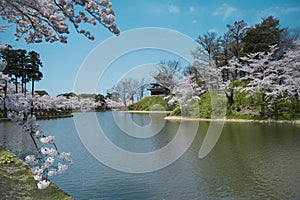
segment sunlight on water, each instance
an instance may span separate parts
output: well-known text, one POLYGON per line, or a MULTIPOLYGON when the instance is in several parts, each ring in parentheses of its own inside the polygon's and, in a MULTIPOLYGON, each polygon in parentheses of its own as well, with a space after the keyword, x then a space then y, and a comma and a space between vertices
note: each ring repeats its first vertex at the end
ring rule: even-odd
MULTIPOLYGON (((66 151, 71 151, 74 162, 64 176, 56 176, 53 180, 57 185, 76 199, 143 199, 147 200, 168 199, 300 199, 300 155, 300 125, 270 124, 226 123, 221 136, 216 145, 209 155, 203 159, 198 159, 198 153, 209 124, 208 122, 200 122, 198 134, 188 151, 178 160, 164 169, 149 173, 139 174, 133 174, 116 171, 104 165, 91 156, 81 143, 76 131, 74 123, 72 118, 38 121, 47 134, 55 135, 57 144, 60 149, 66 151)), ((107 137, 119 147, 136 152, 148 152, 162 147, 172 140, 178 129, 179 123, 175 122, 166 122, 160 133, 150 138, 134 138, 122 132, 114 123, 113 118, 110 112, 96 113, 99 120, 108 134, 107 137)), ((0 122, 0 143, 22 158, 28 153, 33 152, 33 147, 29 137, 21 134, 17 127, 8 122, 0 122)), ((132 114, 132 119, 142 126, 150 121, 148 115, 132 114)), ((76 113, 88 117, 90 113, 76 113)))

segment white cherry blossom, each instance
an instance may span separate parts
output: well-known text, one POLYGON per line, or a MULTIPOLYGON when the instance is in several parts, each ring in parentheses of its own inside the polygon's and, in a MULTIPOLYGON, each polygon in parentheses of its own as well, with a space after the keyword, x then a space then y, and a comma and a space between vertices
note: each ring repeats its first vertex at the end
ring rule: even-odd
POLYGON ((88 30, 82 29, 80 27, 82 23, 88 23, 94 25, 98 23, 102 25, 110 31, 117 35, 121 32, 114 23, 115 19, 115 14, 112 8, 112 3, 109 1, 83 0, 51 0, 47 1, 43 0, 29 0, 25 1, 21 0, 2 0, 0 3, 0 16, 5 20, 16 25, 15 37, 18 41, 22 36, 27 43, 38 43, 44 41, 54 42, 59 41, 66 44, 67 40, 66 35, 70 34, 70 29, 69 25, 71 24, 77 32, 84 35, 89 39, 94 39, 94 37, 88 30), (84 11, 81 11, 83 7, 84 11))
POLYGON ((44 180, 42 180, 38 182, 37 185, 38 189, 45 189, 50 185, 50 181, 44 180))

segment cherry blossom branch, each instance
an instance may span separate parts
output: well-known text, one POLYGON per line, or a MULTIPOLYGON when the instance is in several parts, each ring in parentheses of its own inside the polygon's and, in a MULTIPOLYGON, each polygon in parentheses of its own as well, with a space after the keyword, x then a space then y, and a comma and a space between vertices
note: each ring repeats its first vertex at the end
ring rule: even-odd
POLYGON ((79 30, 79 24, 84 23, 89 23, 95 25, 97 21, 110 31, 117 35, 121 32, 114 23, 115 19, 115 15, 112 9, 112 3, 108 0, 102 0, 99 2, 95 0, 55 0, 51 1, 35 0, 20 1, 18 0, 2 0, 0 3, 0 16, 9 22, 17 25, 15 35, 17 40, 23 37, 27 43, 42 42, 43 40, 53 42, 58 41, 66 43, 67 39, 66 35, 70 34, 68 27, 68 22, 72 23, 77 33, 85 35, 89 39, 93 40, 94 36, 88 31, 83 29, 79 30), (78 6, 84 9, 84 11, 75 12, 75 7, 78 6), (89 13, 90 17, 87 17, 84 13, 89 13))
MULTIPOLYGON (((33 155, 29 155, 25 157, 25 162, 32 167, 32 172, 34 175, 34 179, 38 181, 37 186, 40 189, 44 189, 48 187, 50 183, 48 178, 56 175, 64 173, 68 168, 67 164, 62 164, 62 162, 67 163, 73 163, 70 157, 70 153, 66 153, 64 152, 60 153, 54 141, 55 137, 53 136, 46 136, 42 130, 41 132, 39 125, 37 124, 35 115, 33 115, 33 103, 34 97, 24 97, 20 94, 14 94, 6 97, 4 100, 5 102, 7 97, 10 100, 7 105, 8 111, 8 118, 12 121, 17 123, 21 127, 23 132, 29 134, 33 142, 35 148, 38 154, 37 158, 33 155), (41 144, 48 145, 46 146, 39 145, 37 141, 40 141, 41 144), (52 145, 55 148, 48 148, 52 145)), ((10 78, 0 72, 0 81, 6 81, 10 78)))

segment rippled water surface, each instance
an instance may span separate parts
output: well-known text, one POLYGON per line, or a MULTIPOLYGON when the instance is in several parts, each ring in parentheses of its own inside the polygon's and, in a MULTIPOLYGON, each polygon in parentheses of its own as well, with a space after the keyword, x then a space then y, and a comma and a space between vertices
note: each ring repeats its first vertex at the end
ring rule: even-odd
MULTIPOLYGON (((71 152, 74 163, 69 166, 69 170, 62 176, 57 176, 53 180, 57 185, 76 199, 142 199, 146 200, 169 199, 262 199, 300 199, 300 126, 287 124, 230 123, 225 124, 221 135, 214 149, 203 159, 198 159, 198 153, 210 122, 200 122, 197 135, 193 143, 183 156, 167 167, 157 171, 146 173, 136 174, 121 172, 107 167, 93 157, 82 144, 76 131, 73 117, 63 119, 38 121, 40 125, 47 135, 55 135, 57 146, 62 150, 71 152)), ((128 151, 139 152, 149 152, 161 148, 170 142, 174 137, 180 124, 179 122, 165 122, 162 130, 156 135, 150 138, 134 138, 122 132, 114 122, 111 112, 95 113, 100 124, 109 139, 118 146, 128 151)), ((0 122, 0 143, 22 158, 34 150, 31 140, 27 135, 21 133, 18 127, 9 122, 0 122)), ((128 116, 141 126, 148 124, 151 120, 148 115, 134 114, 122 114, 125 124, 128 116)), ((94 113, 75 113, 88 120, 94 113)), ((157 115, 154 120, 163 120, 162 116, 157 115)), ((189 134, 188 126, 185 134, 189 134)))

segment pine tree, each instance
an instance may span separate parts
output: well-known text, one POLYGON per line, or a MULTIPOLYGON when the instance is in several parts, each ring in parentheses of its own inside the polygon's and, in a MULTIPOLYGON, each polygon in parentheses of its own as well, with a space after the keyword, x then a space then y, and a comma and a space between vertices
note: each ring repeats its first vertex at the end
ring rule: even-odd
POLYGON ((249 28, 245 36, 242 40, 244 42, 244 46, 243 53, 245 55, 250 53, 261 52, 266 52, 268 51, 270 46, 277 44, 280 44, 280 37, 283 30, 279 28, 279 19, 272 17, 274 16, 270 16, 267 18, 263 18, 263 20, 260 24, 256 24, 254 28, 249 28))

